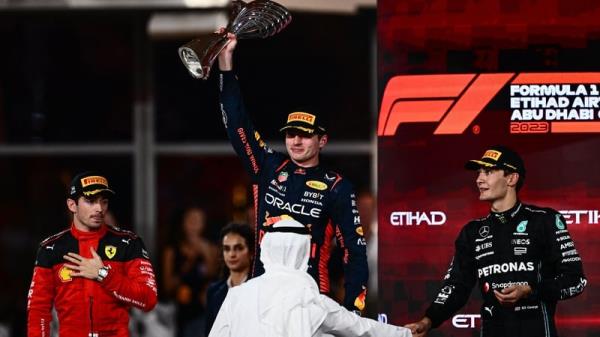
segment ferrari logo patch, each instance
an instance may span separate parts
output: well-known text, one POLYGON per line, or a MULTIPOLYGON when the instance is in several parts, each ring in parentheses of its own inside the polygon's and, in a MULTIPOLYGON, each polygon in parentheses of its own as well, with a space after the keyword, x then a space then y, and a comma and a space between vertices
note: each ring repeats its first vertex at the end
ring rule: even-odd
POLYGON ((104 251, 106 256, 110 259, 112 259, 115 255, 117 251, 117 249, 116 247, 111 245, 106 245, 104 251))
POLYGON ((58 275, 59 277, 62 282, 68 282, 72 281, 71 272, 72 271, 68 268, 64 266, 59 270, 58 275))

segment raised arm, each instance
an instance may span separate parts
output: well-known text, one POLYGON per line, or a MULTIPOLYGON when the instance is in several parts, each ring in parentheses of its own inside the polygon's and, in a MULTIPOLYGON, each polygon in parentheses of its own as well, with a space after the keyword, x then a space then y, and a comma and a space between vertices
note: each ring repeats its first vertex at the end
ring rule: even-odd
POLYGON ((218 56, 219 68, 221 71, 219 81, 220 107, 223 118, 223 122, 230 140, 235 151, 241 158, 245 168, 252 178, 256 178, 259 174, 264 164, 266 156, 272 152, 260 137, 259 133, 255 131, 254 127, 247 113, 244 105, 240 88, 237 78, 233 71, 233 53, 237 43, 236 35, 229 33, 228 37, 230 41, 218 56))

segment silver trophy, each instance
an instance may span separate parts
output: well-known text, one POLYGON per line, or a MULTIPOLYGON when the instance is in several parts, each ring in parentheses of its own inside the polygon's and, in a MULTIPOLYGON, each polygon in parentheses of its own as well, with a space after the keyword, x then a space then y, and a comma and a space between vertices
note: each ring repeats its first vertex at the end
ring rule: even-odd
POLYGON ((266 38, 275 35, 285 28, 291 21, 292 17, 288 10, 278 3, 268 0, 257 0, 247 3, 240 0, 234 0, 232 3, 232 8, 228 25, 223 33, 213 33, 209 38, 204 40, 198 39, 193 40, 178 49, 179 55, 183 63, 194 78, 207 79, 213 62, 229 42, 227 37, 227 33, 232 33, 236 35, 238 39, 245 39, 266 38))

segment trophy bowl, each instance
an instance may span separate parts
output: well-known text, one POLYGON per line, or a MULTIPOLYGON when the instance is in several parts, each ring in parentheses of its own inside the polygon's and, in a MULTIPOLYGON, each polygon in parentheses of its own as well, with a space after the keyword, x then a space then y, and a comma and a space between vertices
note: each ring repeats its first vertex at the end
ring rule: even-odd
POLYGON ((227 35, 229 32, 235 34, 238 39, 251 39, 266 38, 275 35, 285 28, 291 21, 292 17, 288 10, 283 6, 273 1, 267 0, 257 0, 247 3, 240 0, 234 0, 232 3, 232 8, 230 12, 230 20, 224 32, 220 33, 214 33, 208 38, 204 40, 200 39, 195 39, 189 42, 178 49, 179 56, 191 75, 195 78, 208 79, 212 65, 219 54, 229 42, 227 35))

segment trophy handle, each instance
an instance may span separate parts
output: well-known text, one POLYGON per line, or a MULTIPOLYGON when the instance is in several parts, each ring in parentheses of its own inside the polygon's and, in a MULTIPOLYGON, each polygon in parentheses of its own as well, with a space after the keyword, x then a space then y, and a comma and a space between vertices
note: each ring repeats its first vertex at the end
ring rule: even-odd
POLYGON ((178 49, 179 56, 191 75, 195 78, 207 79, 212 65, 219 54, 230 41, 227 37, 227 30, 223 33, 212 33, 208 39, 195 39, 186 44, 178 49))

